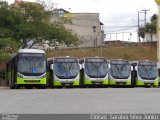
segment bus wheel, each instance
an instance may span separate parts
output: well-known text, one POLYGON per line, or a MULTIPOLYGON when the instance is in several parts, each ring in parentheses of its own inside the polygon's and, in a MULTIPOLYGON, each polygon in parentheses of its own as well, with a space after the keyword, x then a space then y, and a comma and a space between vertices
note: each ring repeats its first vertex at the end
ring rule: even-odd
POLYGON ((14 89, 19 89, 21 87, 19 85, 15 84, 14 87, 14 89))
POLYGON ((32 86, 26 86, 27 89, 32 89, 34 87, 32 86))
POLYGON ((15 86, 10 86, 10 89, 19 89, 21 87, 17 85, 13 85, 15 86))
POLYGON ((151 86, 145 86, 145 88, 151 88, 151 86))
POLYGON ((14 89, 14 86, 10 86, 10 89, 14 89))

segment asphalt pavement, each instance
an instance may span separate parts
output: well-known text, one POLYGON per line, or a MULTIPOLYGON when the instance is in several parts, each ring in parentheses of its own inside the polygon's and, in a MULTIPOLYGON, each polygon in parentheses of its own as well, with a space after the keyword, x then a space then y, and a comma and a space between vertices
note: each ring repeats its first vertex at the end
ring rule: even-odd
POLYGON ((4 113, 25 114, 80 114, 103 113, 123 113, 121 114, 128 113, 160 113, 160 88, 82 88, 54 89, 21 89, 13 90, 5 88, 1 89, 0 90, 0 113, 4 113))

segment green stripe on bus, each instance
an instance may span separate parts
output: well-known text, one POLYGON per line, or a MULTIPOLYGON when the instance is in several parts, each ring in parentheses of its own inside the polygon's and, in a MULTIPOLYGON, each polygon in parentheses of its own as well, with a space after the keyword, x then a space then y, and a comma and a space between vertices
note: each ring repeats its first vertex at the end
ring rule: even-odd
MULTIPOLYGON (((147 82, 144 83, 144 82, 140 80, 136 80, 136 85, 141 86, 145 86, 146 83, 147 85, 147 82)), ((155 81, 153 84, 153 86, 158 86, 159 85, 159 81, 155 81)), ((151 83, 149 82, 148 82, 149 85, 151 83)))
POLYGON ((41 84, 46 85, 47 81, 47 79, 45 78, 36 79, 22 78, 17 77, 17 81, 16 84, 41 84))
MULTIPOLYGON (((115 80, 109 80, 109 85, 118 85, 115 80)), ((126 82, 127 83, 123 85, 131 85, 131 80, 129 80, 126 82)), ((125 83, 124 81, 123 83, 125 83)))
MULTIPOLYGON (((63 86, 61 82, 59 81, 55 81, 55 79, 53 85, 56 86, 63 86)), ((79 86, 79 80, 75 80, 71 86, 79 86)))
MULTIPOLYGON (((94 83, 93 84, 92 80, 84 80, 84 84, 87 85, 93 85, 94 83)), ((102 84, 104 85, 108 85, 109 81, 110 80, 103 80, 102 84)))

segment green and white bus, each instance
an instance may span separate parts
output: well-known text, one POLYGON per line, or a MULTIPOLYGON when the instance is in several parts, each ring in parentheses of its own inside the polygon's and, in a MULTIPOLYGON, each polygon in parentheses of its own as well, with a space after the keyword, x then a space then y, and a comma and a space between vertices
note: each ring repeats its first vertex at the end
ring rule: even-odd
POLYGON ((157 62, 145 60, 140 61, 132 62, 133 69, 134 73, 133 71, 133 77, 132 75, 133 79, 132 78, 133 82, 132 82, 134 86, 147 86, 145 87, 149 86, 147 87, 153 86, 158 87, 159 83, 158 78, 159 78, 158 71, 157 62))
POLYGON ((81 67, 82 65, 81 70, 81 85, 83 86, 104 85, 102 86, 107 85, 108 85, 108 67, 107 60, 105 58, 101 57, 87 57, 80 60, 81 67))
POLYGON ((18 88, 22 86, 25 86, 30 87, 34 85, 41 86, 45 86, 49 85, 47 84, 48 82, 46 76, 46 56, 44 51, 43 50, 33 49, 20 49, 18 53, 15 55, 7 62, 6 67, 6 78, 9 82, 10 89, 11 88, 18 88))
POLYGON ((52 63, 50 58, 49 60, 50 62, 50 69, 51 67, 53 74, 52 72, 50 76, 53 78, 49 79, 52 81, 50 82, 52 87, 56 87, 71 86, 77 86, 77 87, 79 86, 80 76, 80 67, 78 58, 74 57, 71 57, 67 56, 65 57, 56 57, 52 59, 53 62, 52 63))
POLYGON ((160 88, 160 62, 157 62, 158 74, 159 86, 160 88))
POLYGON ((130 61, 120 59, 116 59, 114 60, 109 60, 109 85, 127 86, 131 86, 131 66, 129 62, 130 61))

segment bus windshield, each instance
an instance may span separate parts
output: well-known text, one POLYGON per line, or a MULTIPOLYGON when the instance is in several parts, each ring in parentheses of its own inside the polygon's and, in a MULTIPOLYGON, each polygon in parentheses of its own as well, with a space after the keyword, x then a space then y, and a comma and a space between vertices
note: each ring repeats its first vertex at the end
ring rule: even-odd
POLYGON ((56 76, 60 79, 72 79, 76 77, 79 73, 80 68, 79 65, 78 60, 75 58, 55 58, 54 61, 54 72, 56 76))
POLYGON ((111 76, 117 79, 125 79, 129 78, 129 77, 131 73, 131 69, 130 65, 128 61, 117 60, 113 60, 111 61, 110 62, 110 67, 111 65, 110 72, 111 76))
POLYGON ((19 55, 18 66, 18 72, 19 72, 25 75, 40 75, 44 73, 45 73, 46 69, 45 55, 40 53, 36 54, 38 53, 34 54, 36 53, 32 54, 34 53, 30 54, 32 53, 28 54, 30 53, 24 53, 19 55))
POLYGON ((138 63, 138 75, 143 79, 152 80, 156 79, 158 75, 158 71, 156 62, 143 61, 142 63, 142 61, 138 63))
POLYGON ((107 74, 107 64, 105 59, 97 58, 89 58, 85 60, 85 66, 84 66, 85 68, 85 72, 89 77, 94 78, 104 78, 107 74))

